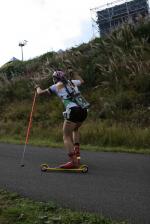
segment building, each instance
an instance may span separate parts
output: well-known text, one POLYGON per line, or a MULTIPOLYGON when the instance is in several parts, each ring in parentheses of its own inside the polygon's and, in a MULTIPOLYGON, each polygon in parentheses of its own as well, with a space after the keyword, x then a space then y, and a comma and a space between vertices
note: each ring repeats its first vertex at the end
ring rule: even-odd
POLYGON ((138 22, 138 18, 142 16, 143 17, 147 16, 149 13, 149 9, 148 0, 134 0, 130 1, 120 0, 112 3, 110 3, 102 7, 96 9, 98 10, 96 12, 97 16, 97 20, 96 22, 98 26, 100 34, 100 36, 105 36, 105 35, 110 33, 110 32, 124 23, 127 22, 131 21, 135 23, 137 20, 138 22))

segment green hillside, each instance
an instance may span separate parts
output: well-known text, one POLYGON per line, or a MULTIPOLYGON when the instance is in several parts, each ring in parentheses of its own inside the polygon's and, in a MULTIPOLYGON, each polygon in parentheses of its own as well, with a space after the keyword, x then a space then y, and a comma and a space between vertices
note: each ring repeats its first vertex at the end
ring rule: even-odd
MULTIPOLYGON (((52 84, 51 75, 53 70, 58 68, 66 70, 70 66, 74 72, 70 72, 69 77, 73 78, 75 73, 79 73, 86 82, 82 88, 83 95, 87 98, 91 105, 89 112, 88 118, 81 130, 81 140, 84 145, 91 145, 105 147, 115 147, 136 148, 137 150, 144 149, 150 149, 150 54, 150 20, 146 19, 135 26, 131 24, 113 32, 110 36, 103 38, 97 38, 91 41, 87 44, 83 44, 77 47, 59 53, 53 52, 49 52, 41 56, 25 62, 17 61, 7 64, 0 68, 0 139, 12 138, 24 142, 27 127, 34 93, 34 84, 37 83, 43 88, 47 87, 52 84)), ((36 109, 34 115, 30 139, 34 139, 38 142, 42 140, 58 143, 62 141, 62 116, 63 106, 57 97, 39 96, 36 102, 36 109)))

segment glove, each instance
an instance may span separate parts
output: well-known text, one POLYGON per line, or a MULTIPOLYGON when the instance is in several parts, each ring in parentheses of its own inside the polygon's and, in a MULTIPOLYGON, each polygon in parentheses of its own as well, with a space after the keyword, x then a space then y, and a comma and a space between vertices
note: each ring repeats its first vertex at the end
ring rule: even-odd
POLYGON ((41 88, 39 87, 36 88, 37 94, 40 94, 41 92, 41 88))

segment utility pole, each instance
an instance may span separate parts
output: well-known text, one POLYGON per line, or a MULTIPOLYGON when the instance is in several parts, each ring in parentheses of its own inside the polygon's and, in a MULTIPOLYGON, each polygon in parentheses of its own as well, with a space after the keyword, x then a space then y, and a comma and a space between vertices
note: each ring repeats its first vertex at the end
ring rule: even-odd
POLYGON ((21 47, 22 62, 24 60, 23 55, 23 48, 27 43, 29 41, 25 40, 21 42, 19 42, 19 47, 21 47))

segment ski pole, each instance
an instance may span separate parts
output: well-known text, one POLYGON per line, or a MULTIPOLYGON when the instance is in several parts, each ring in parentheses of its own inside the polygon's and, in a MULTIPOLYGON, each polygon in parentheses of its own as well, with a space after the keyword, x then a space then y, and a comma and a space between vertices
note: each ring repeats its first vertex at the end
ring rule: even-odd
POLYGON ((24 164, 24 160, 26 148, 28 143, 29 136, 32 124, 32 119, 34 110, 35 104, 37 93, 36 89, 35 92, 34 96, 31 110, 30 115, 28 126, 27 130, 25 143, 22 155, 20 166, 22 167, 26 166, 24 164))

